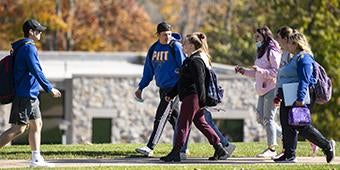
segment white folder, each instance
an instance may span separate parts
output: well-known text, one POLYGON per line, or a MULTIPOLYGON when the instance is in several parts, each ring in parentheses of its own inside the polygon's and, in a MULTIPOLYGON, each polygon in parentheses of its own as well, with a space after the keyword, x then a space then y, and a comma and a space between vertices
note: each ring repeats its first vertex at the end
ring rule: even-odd
MULTIPOLYGON (((296 100, 297 98, 297 93, 298 85, 299 83, 297 82, 295 83, 290 83, 284 84, 282 85, 283 93, 284 98, 285 106, 292 106, 296 100)), ((310 104, 310 100, 309 89, 308 87, 307 90, 304 100, 305 105, 306 104, 310 104)))

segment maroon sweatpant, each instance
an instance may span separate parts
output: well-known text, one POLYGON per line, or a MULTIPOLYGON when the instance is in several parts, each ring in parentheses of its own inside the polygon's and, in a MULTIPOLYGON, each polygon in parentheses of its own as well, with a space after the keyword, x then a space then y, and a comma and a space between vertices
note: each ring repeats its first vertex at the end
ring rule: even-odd
POLYGON ((175 142, 175 148, 181 148, 184 144, 188 135, 188 133, 191 127, 192 122, 194 122, 195 126, 202 132, 209 141, 210 145, 214 145, 220 142, 220 140, 218 136, 215 132, 206 121, 204 117, 204 112, 200 109, 198 96, 197 94, 193 94, 184 98, 181 105, 180 113, 177 124, 177 134, 175 142))

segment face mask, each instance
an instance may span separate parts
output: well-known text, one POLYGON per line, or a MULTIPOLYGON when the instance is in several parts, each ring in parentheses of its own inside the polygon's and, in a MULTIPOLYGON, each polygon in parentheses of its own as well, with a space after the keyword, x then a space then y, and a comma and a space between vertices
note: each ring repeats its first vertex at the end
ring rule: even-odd
POLYGON ((259 48, 261 47, 263 43, 261 42, 263 41, 260 41, 256 42, 256 47, 259 48))

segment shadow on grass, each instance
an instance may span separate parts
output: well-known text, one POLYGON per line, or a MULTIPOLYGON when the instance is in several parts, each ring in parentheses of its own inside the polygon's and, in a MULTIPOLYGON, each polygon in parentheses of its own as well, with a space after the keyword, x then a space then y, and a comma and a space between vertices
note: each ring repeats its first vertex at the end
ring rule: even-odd
POLYGON ((140 164, 143 165, 150 164, 154 165, 159 164, 159 165, 164 164, 164 165, 169 164, 188 164, 195 165, 200 164, 215 165, 240 164, 275 164, 273 161, 262 159, 241 158, 229 160, 227 160, 211 161, 206 158, 193 158, 185 160, 182 160, 182 162, 164 162, 160 160, 158 159, 160 158, 116 158, 114 159, 62 159, 50 160, 50 162, 57 163, 67 163, 71 164, 78 163, 94 163, 103 165, 108 164, 106 165, 113 164, 127 164, 136 165, 140 164))
MULTIPOLYGON (((50 156, 63 158, 64 156, 67 157, 78 156, 84 158, 131 158, 144 158, 147 156, 144 156, 133 151, 44 151, 41 153, 45 156, 50 156)), ((5 155, 7 156, 5 157, 15 157, 16 155, 20 155, 31 154, 31 151, 10 151, 8 152, 4 152, 0 154, 5 155)))

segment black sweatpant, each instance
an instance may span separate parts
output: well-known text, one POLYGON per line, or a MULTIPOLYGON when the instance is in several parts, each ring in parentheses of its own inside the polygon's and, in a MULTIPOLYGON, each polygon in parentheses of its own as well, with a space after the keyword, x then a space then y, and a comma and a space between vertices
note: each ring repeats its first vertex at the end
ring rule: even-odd
POLYGON ((148 142, 147 146, 151 149, 154 149, 155 146, 158 142, 162 134, 164 128, 167 121, 171 124, 174 131, 175 132, 177 120, 179 112, 179 99, 180 98, 176 97, 171 104, 171 108, 172 112, 170 113, 165 111, 169 103, 170 102, 165 101, 164 97, 171 88, 167 89, 161 89, 159 90, 160 102, 157 109, 155 117, 153 130, 148 142))

